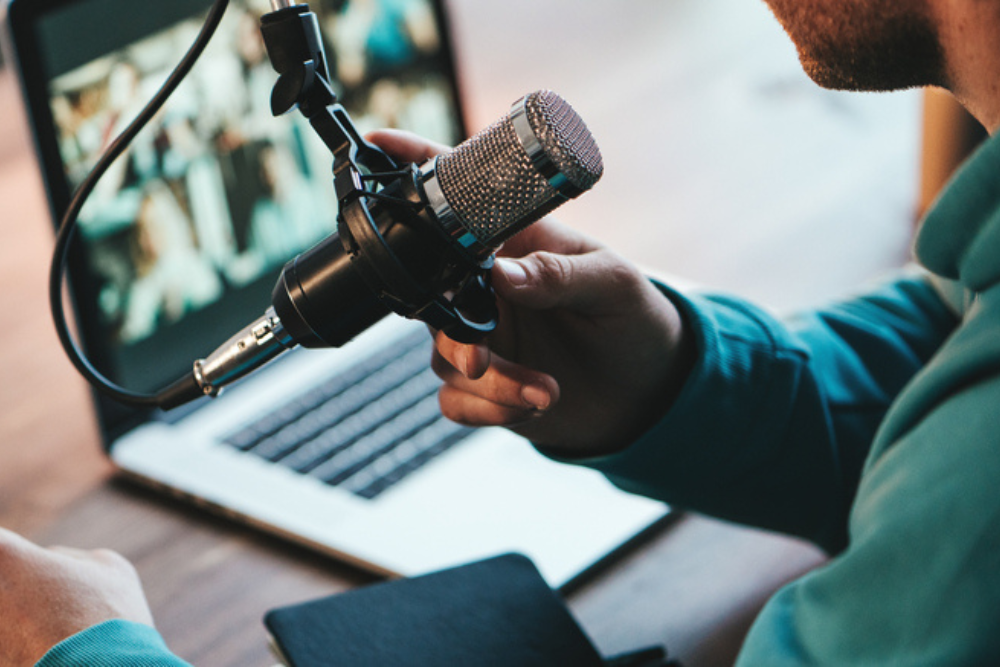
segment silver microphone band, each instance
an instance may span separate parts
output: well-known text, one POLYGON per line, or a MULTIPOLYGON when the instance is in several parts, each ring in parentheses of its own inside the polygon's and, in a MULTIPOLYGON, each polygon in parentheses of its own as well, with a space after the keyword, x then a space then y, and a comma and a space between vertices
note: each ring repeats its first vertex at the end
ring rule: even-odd
POLYGON ((420 182, 429 203, 441 227, 448 237, 476 257, 484 257, 492 253, 494 249, 482 243, 477 236, 467 229, 448 201, 441 187, 437 172, 437 155, 420 167, 420 182))
POLYGON ((547 181, 557 194, 567 200, 578 196, 585 191, 573 184, 566 175, 562 172, 545 151, 541 142, 532 128, 528 118, 527 103, 528 95, 513 104, 509 114, 512 125, 519 142, 536 170, 547 181))
POLYGON ((505 116, 449 152, 443 153, 420 169, 422 195, 439 220, 442 229, 457 245, 479 258, 488 256, 506 240, 564 203, 590 188, 600 178, 603 168, 599 150, 584 123, 564 100, 550 91, 537 91, 515 102, 505 116))

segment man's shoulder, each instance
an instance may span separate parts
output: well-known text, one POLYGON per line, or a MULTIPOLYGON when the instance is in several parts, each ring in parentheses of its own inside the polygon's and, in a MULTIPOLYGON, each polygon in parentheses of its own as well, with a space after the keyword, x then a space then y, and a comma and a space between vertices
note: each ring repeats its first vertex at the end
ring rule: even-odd
POLYGON ((877 493, 884 496, 888 490, 902 502, 918 505, 946 497, 951 504, 961 497, 961 503, 982 507, 989 505, 1000 511, 1000 424, 1000 368, 980 374, 966 373, 964 379, 939 392, 934 401, 928 401, 922 413, 887 442, 882 443, 866 468, 858 498, 862 500, 866 494, 877 493))

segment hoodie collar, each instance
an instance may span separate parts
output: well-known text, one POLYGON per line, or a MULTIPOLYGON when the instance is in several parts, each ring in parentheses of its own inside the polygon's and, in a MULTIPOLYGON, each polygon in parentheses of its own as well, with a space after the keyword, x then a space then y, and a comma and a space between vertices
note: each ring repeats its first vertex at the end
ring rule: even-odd
POLYGON ((917 259, 932 272, 946 278, 959 281, 967 288, 975 292, 981 292, 1000 281, 1000 135, 988 139, 961 168, 928 213, 917 236, 915 251, 917 259))

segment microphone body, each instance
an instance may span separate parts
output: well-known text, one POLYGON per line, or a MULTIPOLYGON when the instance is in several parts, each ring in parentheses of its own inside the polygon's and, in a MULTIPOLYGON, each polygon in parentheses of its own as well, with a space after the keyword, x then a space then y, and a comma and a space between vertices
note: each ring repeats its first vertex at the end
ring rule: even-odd
POLYGON ((455 251, 439 229, 423 200, 416 181, 416 170, 411 168, 408 175, 398 179, 381 191, 384 197, 344 208, 337 232, 286 264, 272 293, 272 305, 295 343, 308 348, 341 346, 391 312, 399 312, 420 301, 424 294, 440 293, 453 288, 454 271, 449 269, 467 259, 454 256, 455 251))
POLYGON ((205 394, 216 395, 220 388, 296 345, 312 348, 341 346, 392 312, 424 321, 467 343, 480 339, 496 325, 495 301, 487 280, 494 253, 506 239, 594 185, 604 172, 600 152, 588 129, 570 105, 552 91, 537 91, 516 102, 506 116, 452 150, 420 166, 408 165, 387 179, 385 174, 373 174, 384 186, 378 191, 361 193, 349 201, 341 201, 337 232, 286 264, 273 291, 271 309, 205 359, 196 362, 194 376, 205 394))

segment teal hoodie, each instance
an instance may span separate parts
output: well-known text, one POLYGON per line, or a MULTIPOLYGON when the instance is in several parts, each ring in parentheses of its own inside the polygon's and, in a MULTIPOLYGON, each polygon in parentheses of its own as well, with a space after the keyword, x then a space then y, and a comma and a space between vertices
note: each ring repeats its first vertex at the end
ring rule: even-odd
POLYGON ((668 291, 693 325, 702 357, 675 406, 660 424, 620 455, 587 462, 624 488, 728 519, 799 535, 815 542, 832 554, 829 563, 777 592, 759 615, 740 654, 739 665, 1000 665, 1000 401, 1000 140, 993 138, 963 168, 923 223, 916 244, 917 259, 932 273, 903 278, 863 296, 781 323, 742 302, 719 297, 683 297, 668 291))
MULTIPOLYGON (((683 296, 664 288, 683 312, 702 354, 680 397, 663 420, 621 454, 585 462, 623 488, 732 520, 781 531, 813 540, 832 555, 829 563, 779 591, 767 604, 750 631, 740 657, 740 665, 959 665, 1000 664, 1000 433, 1000 143, 993 138, 970 161, 931 212, 918 236, 917 257, 932 274, 906 276, 857 298, 782 322, 738 299, 715 296, 683 296)), ((153 630, 116 621, 90 629, 59 646, 39 663, 44 667, 105 664, 175 664, 153 630), (115 654, 127 651, 127 662, 114 662, 115 654)))

